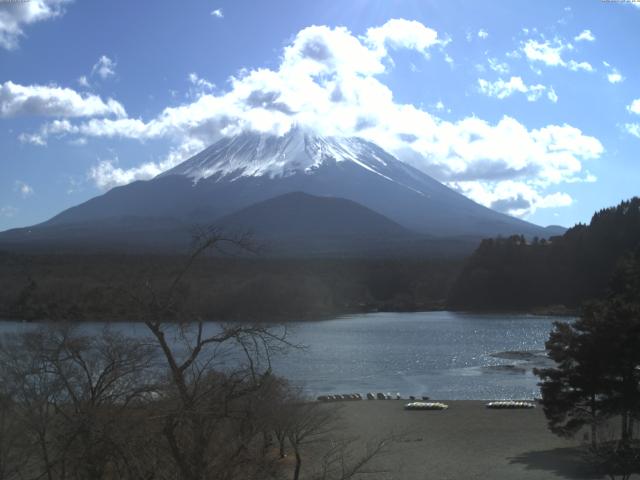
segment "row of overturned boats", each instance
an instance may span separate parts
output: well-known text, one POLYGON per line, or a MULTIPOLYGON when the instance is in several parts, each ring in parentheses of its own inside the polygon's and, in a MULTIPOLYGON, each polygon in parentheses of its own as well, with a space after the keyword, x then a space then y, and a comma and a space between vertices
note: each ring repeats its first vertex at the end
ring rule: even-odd
MULTIPOLYGON (((398 393, 395 394, 378 392, 379 393, 369 392, 364 398, 360 393, 344 394, 322 395, 317 397, 317 400, 321 402, 344 401, 364 400, 365 398, 368 400, 407 400, 416 401, 416 396, 409 396, 408 398, 404 398, 398 393)), ((420 398, 425 401, 430 399, 427 395, 420 398)))
MULTIPOLYGON (((322 402, 350 401, 373 400, 405 400, 398 392, 395 396, 388 393, 377 392, 379 393, 368 392, 365 397, 358 393, 344 394, 322 395, 318 396, 317 401, 322 402)), ((441 402, 431 402, 428 396, 422 396, 421 401, 417 400, 415 396, 408 396, 409 402, 403 407, 407 410, 446 410, 449 406, 441 402)), ((503 400, 499 401, 488 402, 485 406, 489 409, 531 409, 535 408, 535 403, 528 401, 503 400)))

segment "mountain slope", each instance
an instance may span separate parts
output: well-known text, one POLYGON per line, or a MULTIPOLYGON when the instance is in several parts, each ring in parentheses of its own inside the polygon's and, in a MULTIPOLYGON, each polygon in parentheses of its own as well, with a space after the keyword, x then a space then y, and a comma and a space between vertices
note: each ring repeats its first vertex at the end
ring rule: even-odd
POLYGON ((282 237, 311 238, 337 236, 366 238, 370 237, 382 238, 415 237, 415 235, 396 223, 383 216, 352 201, 333 197, 319 197, 299 192, 293 192, 257 203, 218 220, 216 224, 226 229, 247 229, 259 237, 282 237))
MULTIPOLYGON (((332 197, 319 197, 300 192, 293 192, 269 199, 242 209, 216 221, 214 225, 223 231, 233 233, 249 232, 255 244, 262 248, 264 253, 281 256, 338 255, 361 256, 403 256, 414 253, 424 254, 433 250, 427 237, 412 232, 383 216, 353 201, 332 197)), ((453 245, 446 251, 453 253, 464 248, 470 253, 472 246, 468 244, 453 245)))
POLYGON ((171 216, 191 220, 215 219, 254 203, 286 193, 300 191, 319 196, 332 196, 350 199, 378 212, 410 229, 436 235, 477 235, 481 236, 516 233, 543 235, 545 230, 537 226, 483 207, 446 187, 427 175, 400 161, 372 143, 356 138, 317 137, 296 129, 281 137, 247 133, 221 140, 185 162, 150 181, 138 182, 114 189, 81 205, 70 209, 53 218, 49 223, 64 223, 123 215, 150 216, 171 216))
MULTIPOLYGON (((292 192, 301 192, 320 197, 337 197, 355 202, 416 233, 442 237, 464 236, 477 239, 489 236, 518 234, 546 237, 548 232, 540 227, 486 208, 451 190, 427 175, 397 159, 374 144, 358 138, 320 137, 296 128, 281 136, 246 133, 223 139, 176 167, 149 181, 140 181, 117 188, 61 213, 43 224, 0 234, 0 241, 31 242, 33 238, 40 238, 44 243, 48 232, 67 242, 73 242, 73 238, 62 239, 66 226, 83 225, 85 230, 100 229, 107 225, 119 226, 123 218, 143 219, 153 234, 152 242, 158 241, 159 230, 151 225, 154 219, 162 218, 164 223, 172 223, 171 230, 186 229, 193 224, 210 224, 251 205, 292 192)), ((110 235, 128 235, 127 228, 118 232, 117 227, 110 235)), ((144 243, 143 232, 134 240, 144 243)))

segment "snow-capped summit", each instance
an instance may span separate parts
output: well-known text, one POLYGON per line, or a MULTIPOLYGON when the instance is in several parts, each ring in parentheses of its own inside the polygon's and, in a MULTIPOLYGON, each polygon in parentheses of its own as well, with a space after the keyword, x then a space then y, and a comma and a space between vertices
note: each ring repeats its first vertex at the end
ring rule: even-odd
POLYGON ((220 140, 185 162, 162 174, 162 176, 175 175, 184 175, 196 181, 214 176, 218 179, 234 180, 243 177, 286 177, 300 172, 311 173, 325 162, 350 162, 386 178, 384 171, 390 161, 398 161, 376 145, 356 137, 344 138, 319 136, 301 127, 295 127, 282 136, 270 134, 247 132, 220 140))

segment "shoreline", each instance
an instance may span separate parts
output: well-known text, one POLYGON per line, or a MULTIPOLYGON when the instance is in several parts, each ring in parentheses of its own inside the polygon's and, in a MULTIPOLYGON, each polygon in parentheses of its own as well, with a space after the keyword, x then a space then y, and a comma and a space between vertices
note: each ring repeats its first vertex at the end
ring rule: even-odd
MULTIPOLYGON (((351 315, 382 313, 415 313, 448 312, 473 315, 527 315, 539 317, 577 317, 581 314, 579 309, 551 309, 539 308, 523 310, 467 310, 444 306, 439 307, 395 310, 374 308, 368 309, 338 311, 324 314, 291 317, 287 316, 271 320, 259 319, 242 320, 238 319, 209 319, 204 322, 282 324, 300 322, 308 322, 332 320, 351 315)), ((95 318, 86 318, 81 320, 65 319, 38 319, 13 317, 11 318, 0 316, 0 322, 42 323, 53 322, 59 322, 80 323, 89 322, 112 323, 142 323, 144 320, 119 318, 115 319, 95 318)), ((166 323, 178 323, 175 319, 166 323)))

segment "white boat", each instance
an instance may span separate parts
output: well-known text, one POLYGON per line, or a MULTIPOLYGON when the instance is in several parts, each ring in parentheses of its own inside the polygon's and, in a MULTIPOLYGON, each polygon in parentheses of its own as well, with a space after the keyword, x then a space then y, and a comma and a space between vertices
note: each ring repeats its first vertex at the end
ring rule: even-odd
POLYGON ((506 401, 496 401, 487 403, 486 407, 490 409, 530 409, 535 408, 535 404, 531 402, 523 401, 514 401, 508 400, 506 401))
POLYGON ((411 402, 407 404, 403 407, 407 410, 444 410, 448 408, 448 405, 438 402, 411 402))

